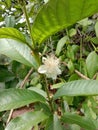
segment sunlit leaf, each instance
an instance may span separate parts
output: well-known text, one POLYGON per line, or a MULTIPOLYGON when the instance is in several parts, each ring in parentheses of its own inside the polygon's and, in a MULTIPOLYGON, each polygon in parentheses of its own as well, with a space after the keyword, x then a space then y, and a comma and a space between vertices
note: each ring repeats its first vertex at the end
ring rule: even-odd
POLYGON ((7 7, 10 8, 11 6, 11 0, 7 0, 6 3, 7 7))
POLYGON ((35 41, 39 43, 40 43, 50 36, 51 35, 71 25, 82 19, 87 17, 93 14, 98 12, 98 1, 94 0, 87 0, 89 1, 81 0, 74 0, 76 1, 70 0, 51 0, 46 4, 45 4, 41 10, 39 12, 34 22, 32 29, 32 35, 35 41))
POLYGON ((21 32, 14 28, 10 27, 5 27, 7 28, 0 28, 0 38, 8 38, 12 39, 19 40, 24 43, 26 42, 26 40, 24 36, 21 32))

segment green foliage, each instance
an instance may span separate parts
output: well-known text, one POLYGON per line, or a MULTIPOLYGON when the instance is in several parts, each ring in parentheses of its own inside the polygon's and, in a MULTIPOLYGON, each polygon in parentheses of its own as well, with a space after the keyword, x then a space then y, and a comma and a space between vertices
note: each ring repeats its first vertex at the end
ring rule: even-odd
POLYGON ((54 0, 49 0, 49 2, 45 5, 43 7, 38 14, 33 25, 32 30, 32 36, 34 37, 35 41, 39 43, 43 42, 46 38, 55 33, 69 26, 70 26, 78 21, 95 13, 97 13, 98 9, 97 10, 98 2, 98 1, 94 0, 88 0, 84 5, 84 0, 74 0, 76 1, 70 0, 62 0, 58 1, 54 0))
POLYGON ((35 126, 42 121, 47 119, 48 118, 48 114, 47 116, 43 111, 36 111, 34 112, 28 112, 24 114, 23 115, 16 118, 11 121, 5 129, 6 130, 11 130, 15 129, 20 130, 31 130, 33 125, 33 128, 35 126))
POLYGON ((59 56, 60 52, 61 52, 63 47, 67 41, 68 40, 68 36, 64 36, 64 37, 60 39, 57 45, 56 51, 56 55, 59 56))
POLYGON ((91 52, 90 54, 89 52, 88 58, 87 56, 86 62, 88 74, 90 78, 94 78, 93 77, 98 70, 98 63, 97 65, 98 61, 98 56, 96 52, 91 52), (92 63, 93 63, 93 64, 92 65, 92 63))
POLYGON ((0 82, 10 81, 10 80, 14 79, 14 74, 9 71, 8 70, 6 67, 1 67, 0 65, 0 82))
POLYGON ((98 37, 98 22, 96 22, 95 27, 96 36, 98 37))
POLYGON ((29 104, 35 102, 39 102, 37 101, 41 102, 44 102, 45 104, 46 100, 44 97, 37 93, 33 91, 27 90, 23 89, 25 90, 17 89, 7 89, 5 90, 0 90, 0 103, 1 101, 0 107, 0 111, 8 110, 21 107, 29 104))
POLYGON ((29 47, 25 44, 22 43, 22 42, 15 40, 6 38, 2 38, 1 40, 0 38, 0 44, 1 48, 0 49, 0 53, 5 55, 9 57, 13 60, 19 61, 20 62, 28 66, 34 66, 32 67, 37 68, 38 67, 38 63, 37 63, 35 58, 31 55, 30 51, 31 51, 29 47))
MULTIPOLYGON (((80 115, 67 113, 65 114, 64 115, 61 120, 66 123, 77 124, 83 128, 85 128, 87 130, 96 130, 97 129, 95 124, 94 121, 88 118, 79 116, 80 115)), ((96 124, 98 123, 97 121, 96 124)))
POLYGON ((63 126, 62 128, 61 124, 60 120, 59 120, 57 115, 55 113, 52 117, 51 115, 50 117, 47 121, 46 127, 45 130, 53 130, 51 129, 56 130, 63 130, 63 126))
POLYGON ((6 38, 18 40, 24 43, 26 42, 25 36, 19 31, 17 29, 13 28, 9 27, 11 28, 7 27, 9 28, 5 27, 7 28, 0 28, 0 38, 6 38))
POLYGON ((14 27, 15 25, 15 17, 13 16, 8 16, 10 17, 6 16, 5 19, 6 28, 7 27, 14 27))
POLYGON ((90 0, 86 1, 82 0, 18 0, 9 0, 5 1, 1 0, 0 3, 0 59, 0 130, 32 130, 30 129, 39 130, 79 130, 83 129, 88 130, 97 130, 98 128, 98 70, 98 25, 98 14, 94 14, 98 12, 98 1, 94 0, 90 0))
POLYGON ((98 81, 94 80, 78 80, 70 82, 64 84, 56 93, 54 96, 54 99, 56 99, 61 96, 87 96, 94 95, 98 95, 98 88, 97 84, 98 86, 98 81))

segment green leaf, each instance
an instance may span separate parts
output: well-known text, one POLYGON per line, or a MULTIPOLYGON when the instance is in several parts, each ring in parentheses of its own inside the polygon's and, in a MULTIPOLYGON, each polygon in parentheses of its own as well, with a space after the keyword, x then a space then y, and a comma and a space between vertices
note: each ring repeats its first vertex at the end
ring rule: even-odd
POLYGON ((17 108, 27 105, 34 102, 41 102, 45 103, 46 101, 46 99, 41 95, 33 91, 24 89, 7 89, 3 90, 0 90, 0 111, 3 111, 17 108))
POLYGON ((66 53, 67 57, 73 61, 75 60, 75 53, 74 55, 75 51, 74 53, 74 47, 70 45, 69 46, 68 44, 66 53))
POLYGON ((0 121, 0 130, 4 130, 4 125, 2 121, 0 121))
POLYGON ((68 39, 68 36, 63 36, 65 37, 61 38, 57 44, 56 53, 56 54, 58 57, 63 47, 68 39))
MULTIPOLYGON (((85 117, 82 117, 76 114, 73 114, 68 113, 64 114, 64 115, 61 119, 63 122, 72 124, 76 124, 82 127, 83 128, 85 128, 87 130, 96 130, 97 129, 95 124, 93 120, 89 118, 85 117)), ((95 122, 96 122, 96 121, 95 120, 95 122)))
POLYGON ((9 81, 13 79, 14 79, 14 74, 7 70, 7 68, 4 68, 0 67, 0 82, 4 82, 9 81))
POLYGON ((70 29, 68 33, 70 37, 74 37, 72 36, 76 35, 77 32, 76 29, 72 28, 73 29, 70 29))
POLYGON ((70 129, 68 130, 72 129, 70 130, 81 130, 79 125, 73 124, 71 126, 70 124, 70 129))
POLYGON ((6 130, 31 130, 32 128, 32 127, 45 120, 48 118, 48 114, 47 116, 43 111, 36 111, 34 112, 28 112, 18 117, 17 117, 11 121, 5 129, 6 130))
POLYGON ((92 24, 92 21, 87 18, 86 18, 82 20, 78 22, 78 23, 84 27, 88 26, 92 24))
POLYGON ((70 61, 69 59, 68 64, 68 69, 69 69, 71 73, 73 73, 75 68, 74 69, 74 65, 71 59, 70 61))
POLYGON ((0 38, 8 38, 18 40, 24 43, 26 43, 26 40, 24 36, 21 32, 14 28, 8 27, 4 28, 0 28, 0 38))
POLYGON ((94 50, 93 52, 89 53, 89 54, 86 60, 86 64, 89 77, 92 78, 93 78, 93 77, 97 71, 98 69, 98 56, 94 50))
POLYGON ((91 38, 91 42, 92 42, 96 45, 98 45, 98 37, 93 37, 91 38))
POLYGON ((9 57, 13 60, 15 60, 26 65, 31 67, 32 65, 34 68, 38 68, 38 63, 37 63, 35 58, 31 55, 31 51, 29 47, 25 44, 22 43, 22 42, 10 39, 5 38, 1 38, 3 39, 0 39, 0 54, 3 54, 9 57))
POLYGON ((31 130, 32 128, 32 127, 45 120, 48 118, 48 114, 47 116, 43 111, 35 111, 33 112, 28 112, 18 117, 17 117, 11 121, 5 129, 6 130, 31 130))
POLYGON ((32 90, 37 93, 43 96, 43 97, 47 98, 47 96, 46 92, 39 88, 35 87, 30 87, 27 89, 32 90))
POLYGON ((52 117, 51 115, 47 121, 46 125, 45 130, 53 130, 53 115, 52 117))
POLYGON ((76 1, 70 0, 51 0, 46 4, 45 4, 41 10, 39 12, 34 22, 32 29, 32 35, 35 41, 39 43, 41 43, 47 38, 51 35, 71 25, 82 19, 92 15, 93 14, 98 12, 98 1, 94 0, 87 0, 89 1, 81 0, 74 0, 76 1))
POLYGON ((11 0, 6 0, 8 1, 5 1, 8 8, 12 7, 11 6, 11 0))
POLYGON ((98 38, 98 20, 95 25, 95 30, 97 38, 98 38))
POLYGON ((57 116, 55 113, 52 117, 51 115, 47 122, 45 130, 63 130, 63 128, 60 121, 57 116))
POLYGON ((19 80, 17 78, 13 78, 15 79, 5 82, 5 87, 3 88, 7 89, 12 88, 17 88, 19 85, 19 80))
POLYGON ((51 85, 51 89, 57 89, 64 85, 66 83, 62 82, 60 83, 58 83, 51 85))
POLYGON ((16 21, 15 20, 15 16, 6 16, 5 19, 5 26, 8 27, 14 27, 16 21))
POLYGON ((57 115, 55 113, 54 116, 54 120, 53 121, 54 125, 54 129, 52 130, 63 130, 63 128, 62 128, 60 120, 59 120, 57 115))
POLYGON ((63 86, 62 84, 62 88, 61 86, 59 90, 58 88, 58 90, 54 96, 54 99, 56 99, 62 96, 85 96, 94 95, 98 95, 98 81, 96 80, 77 80, 75 81, 69 82, 64 84, 63 86))

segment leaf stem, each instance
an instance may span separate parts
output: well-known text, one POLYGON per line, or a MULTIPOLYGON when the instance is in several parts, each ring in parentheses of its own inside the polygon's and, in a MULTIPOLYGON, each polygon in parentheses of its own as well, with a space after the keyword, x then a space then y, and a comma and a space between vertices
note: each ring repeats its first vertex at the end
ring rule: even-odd
POLYGON ((35 46, 35 42, 32 35, 32 31, 29 19, 28 13, 27 12, 25 0, 18 0, 18 2, 20 5, 26 20, 27 26, 30 34, 31 42, 32 40, 32 45, 28 44, 30 43, 25 43, 31 48, 32 52, 32 54, 38 64, 40 63, 40 58, 39 57, 38 50, 36 49, 39 49, 35 46))
POLYGON ((30 35, 32 41, 33 49, 35 49, 35 44, 34 40, 32 36, 32 32, 30 23, 27 11, 26 6, 26 4, 24 0, 19 0, 19 2, 21 6, 26 19, 26 21, 30 35))
POLYGON ((52 103, 52 99, 50 98, 48 86, 47 80, 45 76, 44 75, 45 79, 45 84, 46 82, 45 90, 47 94, 48 100, 51 110, 51 112, 54 112, 53 104, 52 103))

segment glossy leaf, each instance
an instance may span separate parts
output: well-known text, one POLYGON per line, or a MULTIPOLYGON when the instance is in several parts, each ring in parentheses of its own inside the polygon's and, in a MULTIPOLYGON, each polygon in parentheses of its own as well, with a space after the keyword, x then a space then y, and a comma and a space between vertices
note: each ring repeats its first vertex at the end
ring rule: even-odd
POLYGON ((5 27, 7 28, 0 28, 0 38, 8 38, 18 40, 24 43, 26 42, 26 40, 24 36, 21 32, 14 28, 10 27, 5 27))
POLYGON ((64 86, 63 84, 61 88, 60 86, 60 88, 56 93, 54 96, 54 99, 56 99, 62 96, 85 96, 94 95, 98 95, 98 81, 96 80, 78 80, 70 82, 64 84, 64 86))
POLYGON ((89 1, 81 0, 74 0, 76 1, 70 0, 51 0, 46 4, 45 4, 41 10, 39 12, 34 22, 32 29, 32 35, 35 41, 39 43, 41 43, 47 38, 51 35, 71 25, 82 19, 91 15, 98 12, 98 1, 94 0, 87 0, 89 1))
POLYGON ((98 69, 98 57, 97 53, 93 51, 94 52, 89 53, 89 54, 86 60, 86 64, 89 77, 92 78, 93 78, 93 77, 97 71, 98 69))
POLYGON ((37 68, 38 66, 38 65, 35 59, 31 54, 31 50, 30 49, 27 45, 22 43, 22 42, 10 39, 5 38, 1 38, 3 39, 0 39, 0 54, 3 54, 9 57, 13 60, 15 60, 28 66, 34 66, 32 67, 37 68))
POLYGON ((34 126, 48 118, 48 114, 47 116, 43 111, 37 111, 33 112, 28 112, 18 117, 17 117, 11 121, 5 129, 6 130, 31 130, 33 126, 34 126))
POLYGON ((3 111, 17 108, 27 105, 34 102, 39 102, 37 101, 41 102, 44 102, 45 104, 46 99, 44 97, 37 93, 36 92, 24 89, 6 89, 4 90, 0 90, 0 111, 3 111))
MULTIPOLYGON (((66 113, 66 114, 64 114, 64 116, 61 119, 64 123, 69 123, 69 124, 76 124, 82 127, 82 128, 85 128, 86 130, 96 130, 97 129, 95 123, 94 123, 94 120, 91 119, 86 117, 82 117, 76 114, 70 114, 70 113, 66 113)), ((98 124, 96 123, 96 124, 98 124)), ((95 121, 96 122, 96 121, 95 121)))

